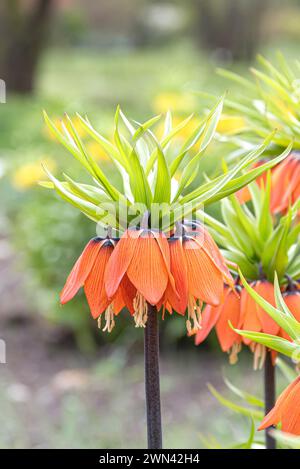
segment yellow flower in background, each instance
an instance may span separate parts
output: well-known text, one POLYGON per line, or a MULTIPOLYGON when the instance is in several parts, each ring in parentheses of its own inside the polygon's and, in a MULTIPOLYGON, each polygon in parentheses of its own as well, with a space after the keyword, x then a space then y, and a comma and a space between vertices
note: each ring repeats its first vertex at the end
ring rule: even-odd
POLYGON ((48 167, 46 168, 51 168, 51 171, 55 171, 56 167, 56 162, 52 159, 48 158, 46 159, 41 159, 37 161, 29 163, 24 164, 17 169, 14 173, 12 177, 12 185, 19 190, 25 190, 37 184, 37 182, 43 178, 45 174, 41 164, 43 163, 48 167))
POLYGON ((86 148, 88 152, 95 160, 100 161, 110 161, 110 159, 106 153, 103 149, 97 142, 93 141, 90 142, 86 144, 86 148))
MULTIPOLYGON (((83 138, 87 136, 87 133, 83 127, 80 122, 80 119, 77 117, 73 117, 75 118, 71 120, 77 133, 80 138, 83 138)), ((55 135, 49 128, 49 127, 45 124, 44 131, 47 137, 51 140, 52 140, 56 141, 57 139, 55 135)), ((55 126, 62 130, 62 123, 66 123, 67 122, 62 119, 58 118, 54 118, 53 122, 54 122, 55 126)))
POLYGON ((217 126, 217 132, 228 135, 233 135, 242 131, 245 130, 246 126, 246 122, 244 118, 240 116, 222 115, 219 122, 217 126))
POLYGON ((181 113, 190 113, 194 110, 196 106, 195 97, 189 94, 183 94, 172 92, 167 92, 165 93, 161 93, 157 95, 154 99, 153 103, 153 107, 154 111, 158 113, 158 114, 167 112, 168 110, 172 110, 175 114, 176 112, 181 113))

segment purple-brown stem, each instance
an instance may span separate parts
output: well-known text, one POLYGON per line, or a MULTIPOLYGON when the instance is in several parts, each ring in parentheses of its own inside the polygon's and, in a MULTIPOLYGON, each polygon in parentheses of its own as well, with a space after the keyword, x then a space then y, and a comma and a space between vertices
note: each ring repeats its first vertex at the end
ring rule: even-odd
MULTIPOLYGON (((275 393, 275 367, 272 362, 272 357, 271 352, 267 349, 265 362, 264 367, 264 385, 265 407, 265 414, 269 413, 270 410, 274 407, 276 398, 275 393)), ((274 438, 270 434, 270 429, 273 427, 270 427, 265 430, 266 449, 276 449, 276 442, 274 438)))
POLYGON ((162 435, 161 414, 160 391, 159 364, 159 333, 158 316, 156 308, 148 303, 148 316, 144 336, 145 373, 146 408, 147 418, 148 449, 162 449, 162 435))

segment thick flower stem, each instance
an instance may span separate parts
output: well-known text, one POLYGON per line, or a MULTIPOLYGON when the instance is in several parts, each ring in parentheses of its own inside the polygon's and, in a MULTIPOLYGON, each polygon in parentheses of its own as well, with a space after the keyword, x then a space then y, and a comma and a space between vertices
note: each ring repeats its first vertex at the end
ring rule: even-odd
POLYGON ((148 317, 145 329, 144 340, 145 366, 145 382, 146 400, 147 422, 148 448, 151 449, 162 449, 162 436, 161 415, 160 392, 159 365, 159 335, 158 316, 156 308, 148 303, 148 317))
MULTIPOLYGON (((272 362, 272 356, 270 351, 266 351, 266 357, 264 367, 264 381, 265 403, 265 412, 266 414, 274 407, 275 403, 275 368, 272 362)), ((270 428, 266 428, 265 433, 266 449, 276 449, 276 443, 275 439, 271 436, 269 432, 270 428)))

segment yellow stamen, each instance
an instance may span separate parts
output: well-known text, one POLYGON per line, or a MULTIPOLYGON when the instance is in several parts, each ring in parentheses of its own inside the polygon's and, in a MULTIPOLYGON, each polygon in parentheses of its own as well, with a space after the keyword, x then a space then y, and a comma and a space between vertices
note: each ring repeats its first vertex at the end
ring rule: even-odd
POLYGON ((255 370, 262 369, 263 366, 265 361, 266 355, 266 347, 260 344, 256 343, 251 343, 250 348, 254 355, 253 364, 253 369, 255 370))
POLYGON ((147 320, 148 316, 148 312, 147 303, 144 297, 139 293, 137 293, 137 294, 133 301, 134 313, 134 318, 136 327, 145 327, 146 325, 147 320))
POLYGON ((234 343, 229 353, 229 363, 233 365, 237 363, 238 359, 238 353, 241 351, 242 345, 241 343, 234 343))
POLYGON ((201 311, 202 303, 198 303, 193 296, 189 296, 188 307, 188 318, 186 322, 186 327, 189 335, 191 335, 193 330, 194 331, 201 329, 201 325, 202 319, 201 311))
POLYGON ((101 319, 102 315, 100 315, 97 319, 97 325, 100 330, 101 328, 101 319))
POLYGON ((115 325, 114 317, 114 313, 113 304, 110 304, 106 310, 105 311, 105 327, 103 328, 103 332, 107 331, 109 333, 111 332, 115 325))

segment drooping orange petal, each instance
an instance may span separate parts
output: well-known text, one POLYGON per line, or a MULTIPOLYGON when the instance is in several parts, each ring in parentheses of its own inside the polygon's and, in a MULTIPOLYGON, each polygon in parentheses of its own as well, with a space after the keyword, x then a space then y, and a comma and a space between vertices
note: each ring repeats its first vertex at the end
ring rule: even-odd
POLYGON ((282 162, 277 165, 272 172, 271 185, 272 188, 271 193, 271 200, 270 205, 272 213, 277 213, 286 211, 288 206, 292 200, 292 193, 299 181, 299 169, 298 165, 299 161, 297 157, 292 153, 282 162))
MULTIPOLYGON (((262 325, 261 330, 262 332, 273 335, 277 335, 279 333, 280 327, 268 314, 267 312, 256 303, 257 315, 262 325)), ((253 287, 255 291, 273 306, 275 307, 274 286, 270 282, 266 281, 258 281, 253 287)))
POLYGON ((179 238, 173 238, 169 240, 170 260, 170 269, 174 279, 177 296, 173 289, 169 281, 166 292, 166 296, 174 309, 179 313, 184 314, 187 307, 188 299, 188 283, 186 261, 182 245, 182 240, 179 238))
POLYGON ((114 314, 117 315, 119 314, 126 305, 125 306, 125 301, 124 301, 121 289, 119 288, 117 291, 113 300, 113 306, 114 314))
POLYGON ((197 330, 197 332, 195 338, 195 344, 198 345, 203 342, 206 338, 207 337, 219 318, 222 308, 223 305, 217 306, 206 305, 202 313, 201 329, 197 330))
POLYGON ((197 230, 200 234, 194 238, 194 239, 210 258, 217 268, 219 269, 223 276, 225 282, 226 282, 232 289, 234 285, 234 281, 227 266, 223 257, 218 247, 208 231, 207 231, 201 224, 197 225, 197 230))
POLYGON ((258 430, 262 430, 271 426, 277 424, 282 421, 283 414, 285 407, 289 401, 289 397, 292 391, 296 388, 298 389, 300 381, 300 376, 298 376, 280 395, 277 400, 275 405, 271 411, 265 416, 258 429, 258 430))
POLYGON ((107 264, 110 257, 113 251, 112 245, 104 243, 101 248, 99 252, 93 267, 91 271, 84 284, 84 288, 87 299, 90 309, 92 315, 95 319, 99 317, 108 306, 111 302, 106 293, 104 282, 104 275, 107 264))
POLYGON ((276 207, 276 211, 279 212, 284 212, 291 203, 293 203, 293 193, 296 189, 299 184, 300 178, 300 165, 296 160, 296 164, 297 165, 292 168, 290 168, 290 173, 289 175, 285 175, 286 179, 285 180, 285 188, 284 192, 281 193, 281 197, 276 207))
POLYGON ((134 312, 133 302, 137 292, 136 288, 134 287, 128 278, 127 274, 125 274, 120 284, 120 289, 124 303, 132 316, 134 312))
MULTIPOLYGON (((258 317, 257 312, 256 303, 253 299, 243 287, 241 294, 241 308, 239 328, 250 331, 259 332, 261 331, 261 323, 258 317)), ((241 338, 245 344, 248 345, 251 343, 251 340, 245 337, 241 338)))
POLYGON ((156 231, 151 231, 151 232, 153 236, 156 240, 159 246, 168 273, 169 279, 169 284, 176 296, 179 298, 179 295, 176 289, 175 285, 175 281, 173 276, 171 272, 171 264, 170 253, 169 244, 166 237, 164 233, 160 233, 156 231))
POLYGON ((184 240, 183 245, 187 268, 188 280, 188 286, 189 294, 207 303, 215 306, 219 305, 223 298, 223 279, 222 275, 206 252, 192 239, 184 240))
POLYGON ((282 431, 296 435, 300 435, 300 385, 298 382, 290 392, 286 400, 286 403, 282 409, 281 412, 282 431))
POLYGON ((237 327, 240 319, 240 300, 238 296, 231 290, 229 290, 224 298, 224 302, 221 307, 221 313, 217 322, 216 327, 216 331, 221 347, 224 352, 228 352, 232 347, 234 343, 241 343, 241 336, 234 332, 230 326, 229 320, 233 326, 233 327, 237 327))
POLYGON ((156 239, 155 239, 150 231, 145 231, 139 238, 136 244, 134 253, 128 268, 127 273, 129 279, 136 288, 149 303, 153 305, 157 304, 162 297, 166 289, 169 277, 165 263, 159 246, 156 239))
POLYGON ((113 298, 127 270, 132 258, 136 248, 138 239, 141 233, 141 230, 126 230, 126 231, 118 242, 111 257, 110 258, 105 272, 105 276, 104 280, 106 292, 109 298, 113 298))
POLYGON ((61 304, 65 304, 73 298, 77 292, 83 285, 91 270, 94 264, 99 251, 104 241, 98 238, 94 238, 87 244, 82 253, 76 262, 71 271, 67 279, 64 287, 60 295, 61 304))

